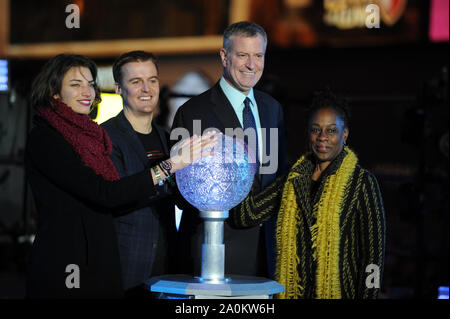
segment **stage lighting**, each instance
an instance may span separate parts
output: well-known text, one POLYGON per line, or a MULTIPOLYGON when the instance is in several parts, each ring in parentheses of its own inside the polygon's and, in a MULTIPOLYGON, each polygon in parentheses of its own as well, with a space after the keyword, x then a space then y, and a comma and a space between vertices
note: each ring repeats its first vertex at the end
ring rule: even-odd
POLYGON ((0 93, 9 91, 9 86, 8 67, 8 61, 3 59, 0 59, 0 93))
POLYGON ((449 299, 449 286, 440 286, 438 289, 438 299, 449 299))
POLYGON ((96 123, 101 124, 111 118, 116 116, 123 108, 123 104, 122 99, 120 95, 107 93, 101 93, 102 102, 98 105, 97 114, 94 120, 96 123))

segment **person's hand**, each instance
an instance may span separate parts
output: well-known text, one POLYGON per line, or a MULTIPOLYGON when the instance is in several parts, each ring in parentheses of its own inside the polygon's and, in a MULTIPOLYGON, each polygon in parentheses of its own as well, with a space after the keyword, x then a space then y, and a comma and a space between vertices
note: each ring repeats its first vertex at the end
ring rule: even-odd
POLYGON ((199 159, 201 157, 212 155, 214 155, 214 147, 218 142, 218 138, 221 133, 216 131, 211 131, 200 137, 196 135, 192 136, 190 139, 183 140, 174 145, 171 150, 171 156, 169 160, 172 166, 172 172, 182 169, 199 159))

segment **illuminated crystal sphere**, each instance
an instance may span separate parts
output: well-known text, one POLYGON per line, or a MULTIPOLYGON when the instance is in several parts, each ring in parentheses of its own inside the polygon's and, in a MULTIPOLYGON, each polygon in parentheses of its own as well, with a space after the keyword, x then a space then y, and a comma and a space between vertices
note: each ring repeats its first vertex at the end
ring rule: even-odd
POLYGON ((176 172, 176 178, 178 187, 181 193, 186 200, 200 211, 227 211, 236 206, 246 197, 251 188, 256 170, 255 156, 253 151, 247 147, 247 143, 236 137, 230 137, 225 135, 221 135, 218 140, 218 144, 214 148, 215 154, 213 155, 202 157, 190 165, 176 172))

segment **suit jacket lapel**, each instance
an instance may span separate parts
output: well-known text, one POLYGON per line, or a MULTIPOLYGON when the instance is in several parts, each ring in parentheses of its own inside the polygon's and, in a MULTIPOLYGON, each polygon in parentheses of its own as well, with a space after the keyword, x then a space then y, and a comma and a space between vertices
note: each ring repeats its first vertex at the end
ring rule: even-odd
POLYGON ((258 111, 261 124, 261 127, 265 128, 269 128, 270 126, 270 117, 266 115, 270 115, 270 106, 266 104, 264 99, 262 99, 260 95, 259 96, 258 91, 254 90, 254 96, 257 103, 258 111))
POLYGON ((238 127, 242 128, 242 127, 231 104, 220 87, 219 82, 217 82, 215 86, 211 90, 211 108, 217 120, 223 127, 216 127, 224 133, 225 133, 225 128, 231 128, 233 129, 238 127))
POLYGON ((170 155, 169 151, 166 137, 164 129, 155 123, 153 121, 152 124, 153 129, 157 129, 156 130, 159 135, 160 140, 162 144, 164 153, 166 155, 170 155))
POLYGON ((121 113, 117 116, 119 129, 126 135, 127 141, 139 159, 142 163, 145 168, 148 162, 148 159, 146 155, 146 152, 142 144, 133 128, 129 122, 126 118, 122 110, 121 113))
MULTIPOLYGON (((265 133, 262 137, 262 150, 263 154, 266 154, 268 149, 270 152, 270 126, 271 128, 270 121, 270 108, 261 97, 255 89, 254 92, 254 96, 257 104, 260 122, 261 128, 265 128, 265 133)), ((263 175, 258 174, 262 185, 265 177, 264 173, 263 175)), ((269 165, 269 163, 263 163, 264 155, 261 161, 263 166, 269 165)))
MULTIPOLYGON (((211 90, 211 103, 213 112, 217 118, 218 122, 222 124, 222 127, 216 127, 224 133, 225 133, 225 128, 243 128, 236 114, 234 109, 228 99, 220 87, 220 85, 218 81, 215 86, 211 90)), ((255 176, 255 179, 253 183, 253 188, 255 188, 255 192, 259 192, 261 190, 262 180, 262 176, 258 172, 255 176)), ((257 100, 259 114, 263 114, 265 108, 264 103, 257 100)), ((261 125, 266 124, 262 120, 260 115, 261 125)))

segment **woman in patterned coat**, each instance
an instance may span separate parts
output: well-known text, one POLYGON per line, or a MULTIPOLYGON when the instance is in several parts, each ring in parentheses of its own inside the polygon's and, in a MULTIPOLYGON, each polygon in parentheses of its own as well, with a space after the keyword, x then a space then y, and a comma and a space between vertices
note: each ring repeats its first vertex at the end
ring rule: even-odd
POLYGON ((303 155, 293 166, 287 175, 281 177, 259 194, 251 194, 238 206, 231 211, 231 216, 235 225, 239 227, 249 227, 260 224, 277 214, 276 244, 277 253, 275 279, 285 286, 285 291, 275 297, 282 298, 309 298, 334 299, 347 298, 358 299, 378 297, 384 260, 385 236, 385 216, 382 198, 376 178, 368 171, 360 166, 356 154, 345 144, 349 134, 348 113, 346 103, 329 92, 321 92, 316 95, 311 107, 308 118, 308 144, 311 151, 303 155))

